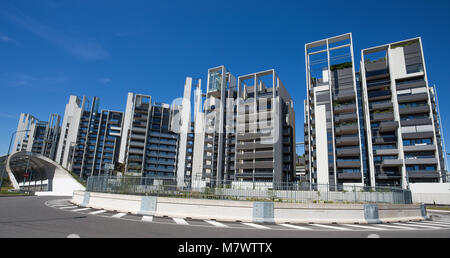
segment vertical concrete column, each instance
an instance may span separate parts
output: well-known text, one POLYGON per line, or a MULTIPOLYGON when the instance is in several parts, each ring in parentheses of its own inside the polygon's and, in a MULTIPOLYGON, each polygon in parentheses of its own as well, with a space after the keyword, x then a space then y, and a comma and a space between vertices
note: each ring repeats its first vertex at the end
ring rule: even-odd
POLYGON ((89 203, 90 197, 90 192, 84 192, 83 202, 82 202, 80 206, 87 207, 89 203))
POLYGON ((378 206, 375 204, 364 204, 364 217, 368 224, 376 224, 381 223, 380 218, 379 220, 378 206))
POLYGON ((253 202, 253 222, 266 223, 274 223, 274 203, 272 202, 253 202))
POLYGON ((157 203, 157 197, 153 196, 143 196, 141 200, 141 204, 139 213, 137 214, 146 215, 154 215, 156 211, 157 203))

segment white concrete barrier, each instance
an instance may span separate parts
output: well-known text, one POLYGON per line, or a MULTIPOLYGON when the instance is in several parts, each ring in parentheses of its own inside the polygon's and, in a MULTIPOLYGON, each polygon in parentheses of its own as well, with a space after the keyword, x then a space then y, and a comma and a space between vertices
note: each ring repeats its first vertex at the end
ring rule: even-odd
POLYGON ((386 222, 409 221, 418 221, 423 220, 426 215, 422 212, 420 204, 404 205, 392 205, 378 204, 378 214, 379 218, 382 222, 386 222))
POLYGON ((253 213, 253 203, 244 201, 220 200, 196 199, 168 198, 162 197, 158 197, 157 202, 157 206, 155 216, 166 216, 180 218, 186 218, 188 217, 198 219, 207 219, 209 220, 214 219, 224 221, 233 221, 252 222, 253 218, 252 211, 253 213))
POLYGON ((295 203, 243 201, 225 200, 193 199, 130 195, 75 191, 72 198, 72 203, 82 206, 121 212, 146 215, 165 216, 177 218, 185 218, 227 221, 256 222, 287 223, 375 223, 401 221, 422 220, 427 218, 424 205, 359 204, 307 204, 295 203))
POLYGON ((274 203, 274 213, 275 223, 288 223, 286 222, 295 223, 367 223, 364 214, 364 205, 360 204, 306 204, 284 203, 274 203))

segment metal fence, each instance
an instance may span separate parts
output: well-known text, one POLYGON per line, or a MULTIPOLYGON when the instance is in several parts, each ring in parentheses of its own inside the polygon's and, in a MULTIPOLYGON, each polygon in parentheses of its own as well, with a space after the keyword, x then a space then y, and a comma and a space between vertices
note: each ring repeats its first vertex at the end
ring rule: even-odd
POLYGON ((166 197, 189 198, 219 199, 236 200, 259 201, 287 202, 292 203, 377 203, 408 204, 412 203, 412 198, 410 190, 398 188, 386 187, 363 187, 354 185, 350 186, 346 185, 310 185, 309 183, 291 182, 257 182, 235 181, 226 181, 219 185, 215 185, 202 180, 185 180, 181 182, 174 178, 135 177, 95 176, 88 177, 86 190, 92 192, 97 192, 140 195, 146 195, 166 197))

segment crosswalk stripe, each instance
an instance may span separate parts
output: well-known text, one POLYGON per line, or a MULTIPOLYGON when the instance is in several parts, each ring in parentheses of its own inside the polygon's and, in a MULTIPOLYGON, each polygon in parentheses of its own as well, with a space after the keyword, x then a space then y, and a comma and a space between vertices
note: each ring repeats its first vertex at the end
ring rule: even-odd
POLYGON ((126 215, 126 213, 118 213, 116 214, 110 217, 119 218, 120 218, 126 215))
POLYGON ((220 227, 228 227, 228 226, 222 223, 216 221, 206 220, 204 221, 215 226, 220 227))
POLYGON ((263 229, 269 229, 271 228, 262 225, 251 223, 242 223, 242 224, 256 228, 263 229))
POLYGON ((362 228, 374 230, 386 230, 385 228, 381 228, 373 226, 364 225, 350 224, 345 224, 345 226, 349 226, 353 227, 362 228))
POLYGON ((450 226, 450 224, 445 222, 440 222, 434 221, 430 222, 432 221, 424 221, 420 223, 435 225, 450 226))
POLYGON ((106 210, 97 210, 99 211, 95 211, 88 213, 94 215, 106 212, 106 210))
POLYGON ((288 227, 301 230, 311 230, 313 229, 301 226, 289 224, 278 224, 285 227, 288 227))
POLYGON ((142 221, 151 222, 153 221, 153 216, 142 216, 142 220, 141 218, 142 221))
POLYGON ((395 223, 398 225, 403 225, 408 226, 408 225, 421 228, 440 229, 439 228, 434 226, 428 225, 424 225, 418 222, 409 222, 408 224, 402 223, 395 223))
POLYGON ((348 229, 346 228, 333 226, 321 224, 312 224, 310 225, 326 228, 340 230, 350 230, 352 229, 348 229))
POLYGON ((54 204, 51 206, 56 207, 66 206, 69 204, 54 204))
POLYGON ((79 206, 66 206, 64 207, 59 207, 59 209, 66 209, 75 208, 79 206))
POLYGON ((377 224, 378 226, 390 228, 406 229, 409 230, 415 230, 415 228, 408 227, 395 225, 390 224, 386 225, 388 224, 377 224))
POLYGON ((73 211, 77 211, 75 212, 81 211, 88 210, 92 208, 82 208, 78 209, 71 210, 73 211))
POLYGON ((184 225, 188 225, 188 224, 184 219, 180 218, 173 218, 174 221, 178 224, 184 225))

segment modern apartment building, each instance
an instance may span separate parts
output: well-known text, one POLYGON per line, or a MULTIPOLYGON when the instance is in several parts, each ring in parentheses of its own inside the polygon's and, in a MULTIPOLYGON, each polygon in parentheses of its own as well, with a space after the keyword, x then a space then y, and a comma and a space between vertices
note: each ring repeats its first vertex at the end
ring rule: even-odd
POLYGON ((292 100, 273 69, 247 75, 236 78, 222 65, 208 70, 207 93, 203 94, 197 90, 196 94, 194 155, 193 153, 193 178, 201 178, 208 185, 217 185, 233 181, 258 182, 283 182, 293 179, 295 168, 295 118, 292 100), (199 106, 199 102, 204 102, 204 108, 199 106))
POLYGON ((351 33, 338 36, 310 43, 305 45, 307 85, 307 98, 304 103, 305 107, 305 142, 306 172, 311 183, 335 185, 356 184, 371 186, 395 186, 407 188, 409 183, 422 182, 445 182, 446 164, 444 154, 443 138, 441 132, 436 89, 429 86, 424 61, 421 38, 416 38, 361 50, 360 72, 355 72, 351 33))
POLYGON ((292 181, 295 176, 295 116, 293 102, 289 94, 273 68, 272 70, 264 71, 238 77, 238 99, 236 107, 236 124, 235 179, 241 181, 261 182, 262 181, 285 182, 292 181))
POLYGON ((97 175, 107 174, 117 161, 119 153, 123 119, 123 113, 118 111, 104 110, 99 110, 100 101, 98 97, 93 97, 92 101, 85 97, 79 98, 75 96, 71 96, 69 102, 66 106, 62 129, 62 133, 57 155, 57 161, 64 167, 72 171, 85 180, 88 176, 97 175))
POLYGON ((314 184, 334 186, 348 183, 353 184, 364 184, 364 174, 363 151, 361 139, 364 132, 361 128, 361 112, 357 86, 354 61, 352 35, 350 33, 313 42, 305 45, 305 53, 307 88, 307 98, 304 104, 304 122, 306 171, 310 182, 314 184))
POLYGON ((361 50, 361 80, 363 92, 364 114, 366 128, 368 156, 370 171, 370 185, 400 185, 405 189, 409 183, 420 182, 441 182, 446 179, 443 174, 446 170, 439 119, 435 89, 429 86, 423 52, 421 37, 361 50))
POLYGON ((178 134, 171 131, 170 126, 173 113, 169 104, 152 102, 152 96, 132 93, 128 93, 124 122, 122 140, 119 161, 125 165, 125 174, 135 176, 145 176, 173 178, 176 177, 178 134))
POLYGON ((60 116, 56 114, 51 114, 48 121, 41 121, 29 114, 22 113, 20 116, 14 143, 13 151, 27 151, 43 155, 55 161, 57 147, 60 133, 60 116))

